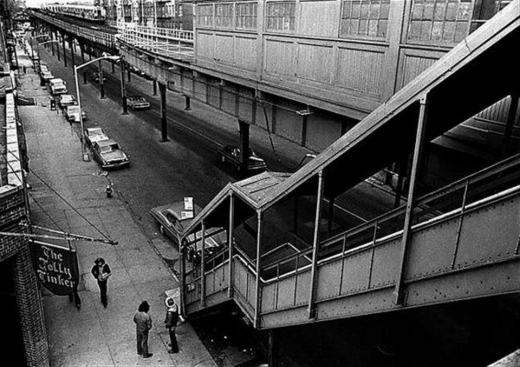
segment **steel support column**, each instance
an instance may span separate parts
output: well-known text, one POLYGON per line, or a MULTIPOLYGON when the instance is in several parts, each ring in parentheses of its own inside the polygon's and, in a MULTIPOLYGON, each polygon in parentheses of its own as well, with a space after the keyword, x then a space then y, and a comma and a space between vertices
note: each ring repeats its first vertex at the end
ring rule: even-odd
POLYGON ((105 98, 105 92, 104 88, 103 75, 102 60, 99 60, 99 66, 98 64, 99 74, 99 80, 100 94, 100 98, 103 99, 105 98))
POLYGON ((239 169, 242 173, 247 172, 248 155, 249 147, 249 124, 239 119, 240 141, 240 154, 239 160, 240 162, 239 169))
MULTIPOLYGON (((51 42, 50 46, 51 48, 51 53, 53 57, 55 54, 53 42, 51 42)), ((50 40, 53 41, 54 40, 54 36, 52 31, 49 32, 50 36, 50 40)))
POLYGON ((190 102, 191 104, 190 96, 186 95, 185 96, 185 110, 187 111, 191 110, 191 109, 190 102))
POLYGON ((70 37, 69 41, 69 45, 71 53, 72 66, 73 68, 76 64, 75 61, 74 42, 74 38, 70 37))
POLYGON ((185 286, 186 282, 185 276, 186 278, 185 268, 186 270, 185 262, 187 247, 186 243, 186 239, 182 238, 180 242, 179 251, 180 259, 179 263, 180 270, 179 268, 180 278, 179 276, 180 284, 180 302, 181 304, 180 309, 180 313, 185 317, 185 297, 184 293, 186 290, 185 286))
POLYGON ((160 98, 161 104, 160 106, 161 110, 161 124, 162 142, 167 142, 168 140, 167 123, 166 100, 166 84, 162 83, 159 83, 160 98))
POLYGON ((268 330, 268 343, 269 341, 268 350, 268 366, 271 367, 278 367, 279 363, 278 348, 278 335, 276 335, 280 332, 277 328, 268 330))
POLYGON ((308 311, 308 315, 309 319, 315 318, 316 311, 315 304, 317 281, 317 275, 318 255, 319 243, 320 239, 319 234, 319 229, 321 218, 321 209, 323 197, 324 186, 323 179, 324 181, 322 169, 318 174, 318 185, 316 207, 314 228, 313 241, 313 250, 310 287, 309 296, 308 311))
POLYGON ((261 253, 263 230, 263 218, 262 212, 257 212, 257 235, 256 267, 256 272, 255 299, 255 308, 254 323, 255 329, 259 327, 260 320, 261 294, 261 253))
POLYGON ((82 62, 83 63, 87 62, 85 60, 85 49, 84 51, 85 46, 84 45, 80 45, 81 56, 82 62))
POLYGON ((234 240, 233 242, 234 236, 234 203, 235 199, 233 194, 231 192, 229 196, 230 201, 229 212, 229 216, 228 239, 228 256, 229 260, 228 279, 229 277, 228 284, 228 297, 231 298, 233 297, 233 275, 234 277, 233 268, 233 252, 234 240))
POLYGON ((128 114, 128 110, 126 94, 125 75, 125 62, 122 56, 120 63, 121 81, 121 93, 123 105, 123 110, 122 114, 126 115, 128 114))
POLYGON ((62 34, 62 42, 63 52, 63 56, 64 66, 67 67, 66 49, 66 44, 65 35, 62 34))
POLYGON ((415 142, 413 158, 410 177, 408 194, 401 245, 401 253, 398 278, 396 280, 396 284, 394 293, 396 298, 395 299, 395 304, 403 304, 405 296, 404 287, 404 281, 408 249, 412 234, 411 229, 412 226, 413 212, 415 208, 416 190, 418 177, 419 165, 421 161, 422 151, 424 143, 424 136, 427 117, 427 94, 420 99, 420 106, 417 130, 415 142))
MULTIPOLYGON (((205 273, 205 222, 203 219, 201 222, 201 253, 200 270, 201 274, 200 278, 201 286, 201 306, 203 309, 206 305, 205 298, 206 294, 205 273)), ((195 243, 195 253, 196 251, 196 241, 195 243)))
POLYGON ((55 38, 56 36, 57 45, 56 49, 57 57, 58 61, 62 61, 60 59, 59 42, 59 34, 56 30, 55 34, 56 32, 55 38))

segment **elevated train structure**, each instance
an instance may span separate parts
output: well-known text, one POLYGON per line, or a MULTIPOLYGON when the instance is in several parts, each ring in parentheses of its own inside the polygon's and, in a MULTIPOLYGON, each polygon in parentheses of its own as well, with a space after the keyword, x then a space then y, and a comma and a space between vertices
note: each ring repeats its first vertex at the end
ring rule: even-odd
POLYGON ((89 21, 98 24, 105 24, 106 18, 106 11, 104 7, 97 5, 83 5, 61 4, 48 4, 41 7, 42 10, 50 14, 58 14, 73 18, 85 21, 89 21))

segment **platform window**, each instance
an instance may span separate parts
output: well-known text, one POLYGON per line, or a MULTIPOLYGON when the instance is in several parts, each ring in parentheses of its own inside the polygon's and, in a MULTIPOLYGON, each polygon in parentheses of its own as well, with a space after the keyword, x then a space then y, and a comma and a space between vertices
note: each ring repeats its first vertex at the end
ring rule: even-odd
POLYGON ((201 27, 213 27, 213 6, 212 4, 210 5, 198 5, 197 8, 197 25, 201 27))
POLYGON ((271 31, 286 32, 295 32, 295 14, 296 6, 295 2, 268 2, 267 5, 266 17, 267 21, 267 30, 271 31))
POLYGON ((413 42, 417 41, 421 42, 453 44, 457 44, 512 1, 480 0, 414 0, 412 4, 407 38, 409 42, 413 42))
POLYGON ((233 6, 232 2, 227 4, 215 4, 215 26, 221 28, 233 28, 233 6))
POLYGON ((236 29, 257 29, 257 3, 236 3, 235 8, 236 29))
POLYGON ((342 6, 340 30, 340 37, 345 38, 353 37, 372 38, 386 38, 389 16, 390 0, 347 0, 342 2, 342 6))

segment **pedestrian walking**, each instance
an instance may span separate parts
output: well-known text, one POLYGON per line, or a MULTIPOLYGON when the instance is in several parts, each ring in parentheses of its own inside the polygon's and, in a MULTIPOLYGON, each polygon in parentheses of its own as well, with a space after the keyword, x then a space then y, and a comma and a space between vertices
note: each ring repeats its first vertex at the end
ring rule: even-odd
POLYGON ((77 309, 80 310, 81 306, 81 300, 78 291, 77 285, 78 284, 74 285, 73 290, 72 292, 68 294, 70 304, 71 303, 75 302, 74 303, 77 309))
POLYGON ((171 346, 171 350, 169 350, 169 353, 178 353, 179 349, 175 333, 177 324, 179 319, 179 310, 177 305, 172 297, 167 297, 165 303, 167 308, 166 317, 164 323, 169 332, 171 346))
POLYGON ((148 314, 150 307, 147 301, 143 301, 140 305, 137 312, 135 313, 133 321, 136 325, 137 347, 137 353, 145 358, 150 358, 153 354, 149 353, 148 346, 148 339, 149 331, 152 327, 152 320, 150 315, 148 314))
POLYGON ((91 270, 92 275, 97 279, 97 282, 100 289, 100 295, 102 304, 106 309, 107 305, 107 285, 108 279, 111 275, 111 270, 109 266, 102 257, 100 257, 95 260, 95 264, 91 270))
POLYGON ((23 73, 26 74, 26 67, 27 66, 23 65, 23 73))

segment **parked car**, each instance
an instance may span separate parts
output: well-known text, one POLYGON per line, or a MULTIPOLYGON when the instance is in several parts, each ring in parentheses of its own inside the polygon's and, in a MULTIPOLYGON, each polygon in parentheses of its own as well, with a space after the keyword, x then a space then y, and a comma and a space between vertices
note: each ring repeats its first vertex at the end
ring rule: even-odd
POLYGON ((40 64, 39 69, 40 67, 40 72, 42 73, 46 71, 50 71, 47 65, 43 64, 40 64))
POLYGON ((92 127, 90 128, 86 128, 84 131, 85 140, 87 144, 87 145, 91 146, 92 145, 96 142, 101 140, 105 140, 109 139, 109 138, 101 127, 92 127))
POLYGON ((61 94, 58 100, 58 105, 61 109, 65 109, 67 106, 76 105, 78 104, 76 99, 73 95, 67 94, 61 94))
MULTIPOLYGON (((240 148, 232 145, 228 145, 220 149, 218 149, 217 154, 221 162, 229 164, 234 167, 237 171, 241 171, 240 158, 240 148)), ((266 165, 265 160, 261 158, 253 151, 250 147, 247 162, 247 170, 251 171, 266 170, 266 165)))
MULTIPOLYGON (((100 81, 100 74, 97 72, 95 72, 91 74, 91 78, 94 82, 99 83, 100 81)), ((104 74, 103 75, 103 83, 106 82, 106 78, 104 74)))
MULTIPOLYGON (((69 105, 65 107, 65 111, 64 114, 68 122, 80 122, 80 117, 79 113, 81 108, 77 105, 69 105)), ((82 120, 86 120, 87 117, 85 111, 81 111, 82 120)))
POLYGON ((45 82, 49 82, 51 79, 55 79, 54 78, 53 74, 49 71, 42 71, 40 75, 40 76, 45 82))
MULTIPOLYGON (((159 227, 160 232, 171 239, 178 247, 180 236, 183 231, 190 223, 192 218, 202 209, 194 203, 193 208, 192 215, 186 215, 186 211, 184 205, 184 201, 180 201, 153 208, 150 211, 151 216, 155 219, 159 227)), ((225 229, 216 227, 206 229, 205 234, 205 254, 209 255, 220 248, 227 242, 227 233, 225 229)), ((202 248, 202 232, 200 231, 192 234, 186 238, 186 244, 189 248, 188 253, 188 259, 195 260, 194 256, 200 256, 202 248)))
POLYGON ((106 169, 111 168, 117 168, 127 166, 130 164, 129 158, 125 152, 121 149, 118 143, 113 140, 109 138, 96 141, 92 145, 93 156, 96 161, 100 164, 102 168, 106 169))
POLYGON ((66 82, 64 81, 60 78, 54 78, 49 81, 49 90, 52 95, 61 94, 66 94, 67 92, 66 82))
POLYGON ((150 108, 150 104, 144 97, 140 96, 130 96, 128 97, 127 98, 127 103, 129 107, 133 110, 140 109, 145 109, 150 108))

